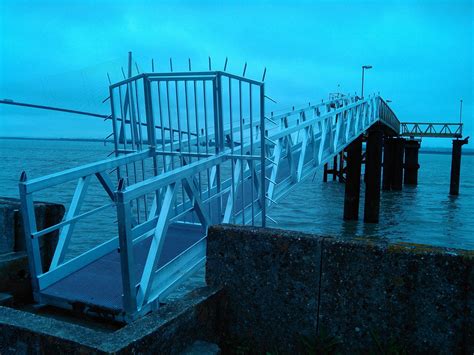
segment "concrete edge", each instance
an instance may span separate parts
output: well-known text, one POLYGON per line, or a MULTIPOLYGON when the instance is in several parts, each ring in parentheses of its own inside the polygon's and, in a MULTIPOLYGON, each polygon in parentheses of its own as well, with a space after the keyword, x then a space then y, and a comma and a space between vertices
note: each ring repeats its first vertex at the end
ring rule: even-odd
POLYGON ((407 242, 393 242, 385 238, 381 238, 354 236, 355 237, 326 236, 291 230, 286 230, 274 228, 267 228, 248 226, 244 226, 228 224, 209 226, 209 233, 234 232, 244 231, 261 236, 279 238, 284 237, 290 240, 299 240, 304 239, 313 241, 317 239, 322 241, 327 240, 337 244, 340 243, 358 246, 368 246, 382 250, 395 253, 414 253, 433 254, 442 253, 455 256, 465 257, 470 259, 474 257, 474 250, 469 250, 461 249, 407 242))
MULTIPOLYGON (((2 333, 7 329, 18 332, 20 338, 29 338, 28 342, 39 344, 46 342, 58 344, 64 352, 116 353, 127 352, 131 350, 140 342, 154 337, 167 326, 175 322, 179 322, 183 315, 193 312, 198 307, 210 299, 213 300, 221 294, 221 288, 207 286, 192 291, 181 299, 172 302, 134 322, 126 325, 122 328, 111 333, 93 329, 48 317, 10 308, 0 306, 0 329, 2 333)), ((170 334, 166 334, 171 338, 170 334)))
POLYGON ((92 330, 82 326, 35 314, 28 312, 0 306, 0 329, 5 328, 13 328, 17 331, 23 334, 28 333, 33 336, 41 338, 44 337, 53 337, 60 341, 71 344, 78 343, 88 348, 97 350, 102 341, 103 333, 92 330))
POLYGON ((165 326, 177 320, 190 310, 219 295, 223 291, 218 287, 209 287, 205 286, 192 291, 180 299, 172 302, 134 322, 128 324, 122 328, 111 334, 107 334, 105 340, 99 347, 101 351, 114 353, 124 351, 133 344, 148 337, 154 336, 158 332, 165 326))

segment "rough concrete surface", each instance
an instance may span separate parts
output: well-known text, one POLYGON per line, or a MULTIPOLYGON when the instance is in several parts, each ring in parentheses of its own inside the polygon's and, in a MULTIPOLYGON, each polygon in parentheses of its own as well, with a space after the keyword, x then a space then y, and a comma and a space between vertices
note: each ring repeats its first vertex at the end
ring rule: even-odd
POLYGON ((179 300, 162 307, 154 312, 113 332, 106 332, 30 313, 4 307, 0 307, 0 354, 61 354, 65 353, 74 354, 114 354, 145 353, 178 354, 198 339, 212 343, 218 343, 219 327, 222 297, 220 290, 206 287, 195 290, 179 300))
MULTIPOLYGON (((11 293, 16 301, 21 302, 32 302, 32 296, 31 283, 29 273, 28 262, 25 250, 25 245, 20 208, 20 203, 18 199, 8 198, 0 198, 0 292, 7 292, 11 293)), ((65 210, 63 205, 43 202, 35 202, 35 214, 37 222, 37 228, 39 230, 58 223, 62 220, 65 210)), ((40 249, 43 265, 49 265, 54 253, 54 250, 57 243, 58 231, 47 234, 40 239, 40 249)))
POLYGON ((302 337, 308 336, 316 341, 317 334, 325 333, 338 338, 340 350, 344 353, 373 351, 378 352, 391 348, 404 349, 409 352, 468 353, 473 352, 473 252, 408 244, 396 244, 370 239, 345 239, 329 238, 289 231, 230 226, 216 226, 209 230, 208 239, 206 279, 209 285, 223 286, 228 302, 225 322, 227 326, 224 342, 229 341, 256 352, 302 352, 302 337))
POLYGON ((228 304, 226 341, 259 351, 293 351, 303 334, 309 336, 316 333, 319 277, 321 241, 315 238, 308 238, 298 233, 279 230, 268 230, 263 233, 259 229, 243 228, 235 228, 227 227, 212 227, 209 232, 206 277, 209 285, 222 285, 226 291, 226 297, 228 304))

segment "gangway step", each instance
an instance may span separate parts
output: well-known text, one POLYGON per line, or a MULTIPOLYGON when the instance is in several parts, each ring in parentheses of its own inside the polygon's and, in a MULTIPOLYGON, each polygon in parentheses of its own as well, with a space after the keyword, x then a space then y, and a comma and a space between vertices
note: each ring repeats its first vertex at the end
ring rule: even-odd
MULTIPOLYGON (((60 306, 70 305, 68 306, 82 305, 102 310, 107 313, 118 314, 123 310, 122 295, 122 284, 120 260, 120 253, 116 250, 108 254, 64 278, 41 291, 41 299, 60 306)), ((179 224, 171 224, 168 230, 159 262, 158 268, 172 260, 203 237, 202 229, 193 225, 179 224)), ((136 265, 136 279, 140 280, 152 238, 147 238, 134 246, 134 258, 136 265)))

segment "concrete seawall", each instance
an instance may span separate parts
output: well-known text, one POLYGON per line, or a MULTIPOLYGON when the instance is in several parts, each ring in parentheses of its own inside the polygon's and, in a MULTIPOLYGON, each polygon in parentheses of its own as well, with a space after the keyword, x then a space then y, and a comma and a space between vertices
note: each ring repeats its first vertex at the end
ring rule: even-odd
POLYGON ((130 324, 101 323, 74 312, 65 314, 49 309, 25 307, 0 307, 0 353, 94 353, 98 354, 139 353, 178 354, 196 341, 202 341, 219 344, 224 353, 314 353, 320 351, 345 353, 420 353, 472 353, 474 349, 474 289, 473 252, 408 244, 396 244, 370 239, 339 239, 280 230, 227 226, 210 227, 208 235, 206 274, 208 286, 197 289, 130 324))
POLYGON ((227 301, 225 341, 234 344, 240 344, 254 352, 304 352, 303 339, 314 341, 313 347, 321 346, 321 334, 327 334, 326 341, 337 338, 338 347, 344 354, 373 349, 378 352, 390 348, 403 348, 411 352, 470 353, 474 350, 473 283, 473 252, 406 244, 396 244, 365 239, 349 240, 322 237, 289 231, 222 226, 210 228, 208 239, 207 283, 212 286, 223 286, 227 301))
POLYGON ((197 339, 213 342, 217 342, 218 326, 217 320, 222 309, 220 291, 209 288, 201 288, 190 293, 181 299, 163 307, 156 311, 136 321, 114 331, 106 331, 30 313, 0 306, 0 354, 178 354, 197 339))

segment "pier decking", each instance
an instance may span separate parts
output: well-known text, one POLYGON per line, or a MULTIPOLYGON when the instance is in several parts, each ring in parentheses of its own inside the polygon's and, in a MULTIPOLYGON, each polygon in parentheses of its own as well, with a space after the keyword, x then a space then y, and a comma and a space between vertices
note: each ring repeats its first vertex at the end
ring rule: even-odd
MULTIPOLYGON (((105 255, 46 288, 41 293, 42 301, 64 307, 66 303, 75 306, 92 307, 95 312, 99 310, 104 313, 119 314, 123 308, 123 292, 121 271, 119 250, 117 249, 105 255)), ((171 225, 167 233, 158 263, 158 269, 164 266, 185 250, 191 247, 203 238, 201 229, 188 225, 171 225)), ((151 241, 148 237, 133 247, 136 277, 138 278, 143 271, 151 241)))

